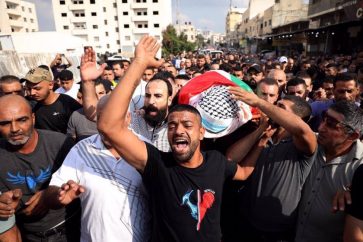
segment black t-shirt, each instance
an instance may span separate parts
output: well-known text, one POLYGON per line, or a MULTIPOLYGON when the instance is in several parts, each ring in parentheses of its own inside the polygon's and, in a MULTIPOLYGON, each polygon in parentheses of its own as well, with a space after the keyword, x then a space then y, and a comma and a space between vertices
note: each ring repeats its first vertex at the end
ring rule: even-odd
POLYGON ((60 72, 61 72, 69 67, 69 64, 63 64, 59 65, 56 65, 51 68, 52 72, 53 72, 54 80, 57 80, 59 76, 60 72))
POLYGON ((44 129, 59 132, 66 134, 68 122, 71 115, 73 111, 77 110, 82 107, 78 102, 71 97, 64 94, 60 94, 56 101, 49 105, 44 105, 40 103, 37 103, 33 110, 35 114, 35 128, 40 129, 44 129))
MULTIPOLYGON (((38 143, 34 151, 29 154, 22 154, 11 150, 11 146, 4 140, 0 140, 0 191, 4 192, 15 189, 21 189, 23 194, 19 206, 19 211, 25 207, 25 203, 38 191, 47 188, 52 175, 61 165, 64 159, 74 144, 72 138, 68 137, 63 134, 46 130, 37 130, 39 135, 38 143)), ((17 212, 16 216, 17 224, 26 231, 35 232, 45 231, 65 220, 65 209, 59 210, 51 210, 43 217, 26 217, 17 212)))
POLYGON ((352 184, 351 199, 352 197, 352 204, 347 206, 347 213, 354 217, 358 219, 363 220, 363 165, 360 165, 355 172, 353 177, 352 184))
POLYGON ((211 151, 203 152, 203 163, 198 167, 193 169, 180 166, 174 158, 171 152, 166 153, 158 150, 150 144, 146 143, 148 152, 148 160, 143 175, 143 181, 150 195, 150 205, 153 217, 152 241, 158 242, 167 241, 202 241, 215 242, 220 241, 221 237, 220 222, 220 210, 222 193, 224 181, 229 178, 233 178, 237 169, 237 164, 233 162, 228 162, 222 154, 216 151, 211 151))

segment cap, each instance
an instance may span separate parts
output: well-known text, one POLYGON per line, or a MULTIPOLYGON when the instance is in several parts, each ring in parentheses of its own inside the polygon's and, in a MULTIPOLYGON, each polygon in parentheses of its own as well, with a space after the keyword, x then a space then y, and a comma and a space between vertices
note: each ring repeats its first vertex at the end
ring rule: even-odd
POLYGON ((69 80, 73 80, 73 73, 71 71, 67 70, 62 70, 58 76, 59 79, 64 81, 69 80))
POLYGON ((253 64, 253 65, 249 67, 247 71, 248 73, 251 72, 256 71, 254 72, 261 73, 262 71, 261 66, 257 64, 253 64))
POLYGON ((30 69, 24 78, 21 79, 33 83, 39 83, 43 81, 52 81, 52 75, 49 70, 46 70, 42 68, 38 67, 36 68, 30 69))
POLYGON ((288 61, 287 57, 283 56, 282 55, 279 59, 280 64, 281 63, 286 62, 288 62, 288 61))

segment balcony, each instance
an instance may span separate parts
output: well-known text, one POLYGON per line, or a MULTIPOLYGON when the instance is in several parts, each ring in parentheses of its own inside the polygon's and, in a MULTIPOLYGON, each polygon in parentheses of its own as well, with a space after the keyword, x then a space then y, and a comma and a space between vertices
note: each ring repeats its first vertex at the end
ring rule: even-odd
POLYGON ((21 12, 20 8, 9 8, 11 9, 7 9, 7 13, 10 15, 13 15, 19 17, 17 16, 21 16, 21 12))
POLYGON ((150 29, 146 28, 135 28, 132 30, 133 34, 148 34, 150 31, 150 29))
POLYGON ((7 0, 4 2, 17 5, 20 5, 20 0, 7 0))
POLYGON ((146 15, 136 15, 131 17, 131 21, 135 22, 138 21, 144 21, 142 22, 148 21, 148 16, 146 15))
POLYGON ((81 4, 69 4, 68 8, 69 8, 70 11, 77 10, 85 10, 85 5, 81 4))
POLYGON ((88 34, 87 29, 83 29, 79 28, 81 29, 74 29, 71 31, 72 35, 87 35, 88 34))
POLYGON ((136 2, 132 2, 131 4, 131 8, 134 9, 140 9, 138 8, 142 9, 146 9, 148 8, 148 4, 143 2, 138 3, 136 2))
POLYGON ((9 20, 9 22, 10 26, 15 27, 21 27, 19 28, 23 27, 23 22, 19 20, 21 19, 16 20, 12 19, 13 20, 9 20))
POLYGON ((86 17, 71 17, 70 20, 72 23, 86 23, 86 17))

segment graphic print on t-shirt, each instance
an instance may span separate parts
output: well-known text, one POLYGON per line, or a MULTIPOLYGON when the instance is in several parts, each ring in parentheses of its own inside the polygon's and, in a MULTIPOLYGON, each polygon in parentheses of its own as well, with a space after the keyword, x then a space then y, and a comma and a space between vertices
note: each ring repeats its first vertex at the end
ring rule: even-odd
POLYGON ((40 170, 39 174, 36 178, 34 174, 31 170, 26 171, 24 175, 21 175, 19 171, 16 175, 14 175, 9 172, 7 172, 8 177, 10 177, 6 180, 12 183, 17 185, 26 183, 26 184, 31 191, 34 192, 36 187, 38 183, 41 183, 45 181, 50 178, 51 174, 51 166, 49 165, 45 170, 41 169, 40 170))
POLYGON ((197 220, 197 231, 201 230, 200 229, 200 225, 208 209, 211 208, 215 200, 214 191, 209 189, 204 190, 202 195, 201 196, 201 192, 198 188, 195 193, 194 190, 192 190, 184 194, 182 198, 182 205, 189 207, 191 216, 196 220, 197 220), (195 197, 193 199, 192 195, 196 196, 196 200, 195 197), (193 201, 196 201, 196 204, 193 203, 193 201))

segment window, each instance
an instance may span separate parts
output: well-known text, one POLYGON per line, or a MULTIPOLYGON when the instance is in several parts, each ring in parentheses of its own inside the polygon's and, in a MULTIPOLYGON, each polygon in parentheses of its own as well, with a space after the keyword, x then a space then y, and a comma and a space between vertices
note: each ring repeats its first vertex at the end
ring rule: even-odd
POLYGON ((260 24, 260 28, 263 29, 263 24, 260 24))
POLYGON ((158 15, 160 13, 157 11, 153 11, 153 15, 158 15))
POLYGON ((271 26, 272 22, 271 18, 269 21, 269 26, 271 26))
POLYGON ((139 17, 142 13, 141 12, 137 12, 137 14, 139 17))
POLYGON ((22 7, 22 11, 24 12, 25 11, 25 7, 23 5, 22 7))
POLYGON ((95 12, 91 12, 91 16, 97 16, 97 13, 95 12))
POLYGON ((148 24, 144 24, 144 28, 148 28, 148 24))
POLYGON ((125 36, 125 40, 127 41, 131 40, 131 37, 129 36, 125 36))
POLYGON ((120 40, 117 40, 116 43, 119 44, 120 44, 120 40))
POLYGON ((65 30, 68 30, 69 28, 69 26, 63 26, 64 31, 65 30))
POLYGON ((108 37, 109 36, 108 32, 105 32, 105 36, 108 37))
POLYGON ((115 28, 116 32, 119 32, 119 28, 117 27, 115 28))
POLYGON ((29 30, 30 29, 26 28, 26 32, 29 32, 29 30))
POLYGON ((117 3, 115 3, 117 2, 113 3, 113 7, 116 8, 117 8, 117 3))
POLYGON ((280 0, 275 0, 275 3, 280 3, 280 0))
POLYGON ((127 3, 127 0, 122 0, 122 3, 127 3))
POLYGON ((65 5, 65 1, 64 0, 60 0, 60 5, 65 5))
POLYGON ((128 15, 128 12, 123 12, 124 17, 125 16, 128 15))
POLYGON ((27 20, 24 16, 24 22, 27 22, 27 20))
POLYGON ((144 13, 143 11, 143 15, 146 16, 147 14, 146 10, 144 13))
POLYGON ((99 37, 94 37, 94 41, 97 42, 99 42, 99 37))
POLYGON ((10 29, 12 30, 10 31, 15 32, 15 29, 13 28, 10 29))
POLYGON ((159 28, 159 24, 154 24, 154 28, 159 28))
POLYGON ((104 24, 107 25, 107 20, 104 20, 104 24))
POLYGON ((124 28, 129 28, 129 24, 124 24, 124 28))
POLYGON ((157 3, 159 1, 157 0, 153 0, 153 3, 157 3))
POLYGON ((105 45, 108 47, 106 48, 110 48, 110 45, 109 44, 105 45))
POLYGON ((121 53, 121 49, 118 49, 118 53, 121 53))
POLYGON ((34 23, 34 19, 30 19, 30 22, 33 23, 34 23))
POLYGON ((90 4, 95 4, 95 0, 90 0, 90 4))
POLYGON ((103 12, 106 12, 106 7, 103 7, 103 12))
POLYGON ((118 20, 118 16, 116 16, 114 18, 116 22, 118 20))
POLYGON ((63 17, 67 17, 67 13, 61 13, 62 18, 63 17))
POLYGON ((92 25, 93 29, 98 29, 98 25, 93 25, 93 27, 92 25))
POLYGON ((267 25, 267 21, 265 21, 264 24, 265 28, 267 25))
POLYGON ((138 28, 142 28, 142 24, 138 24, 137 26, 138 28))
POLYGON ((30 14, 31 12, 32 14, 32 9, 30 8, 28 8, 30 14))

